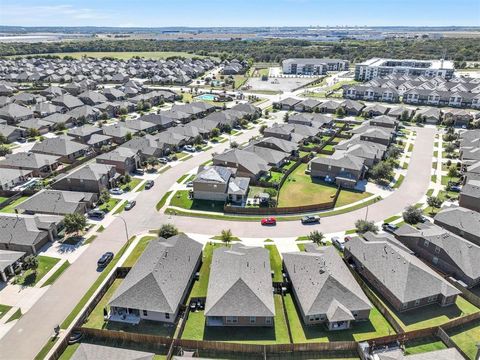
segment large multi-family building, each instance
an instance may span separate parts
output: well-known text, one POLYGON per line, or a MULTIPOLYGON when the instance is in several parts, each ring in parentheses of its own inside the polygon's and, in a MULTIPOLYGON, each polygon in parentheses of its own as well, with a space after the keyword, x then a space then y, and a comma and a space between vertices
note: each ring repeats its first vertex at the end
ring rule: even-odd
POLYGON ((429 60, 397 59, 372 58, 362 63, 356 64, 355 71, 355 79, 359 81, 367 81, 375 78, 382 77, 392 74, 401 75, 423 76, 431 78, 439 76, 448 79, 453 78, 454 69, 454 65, 452 61, 440 60, 429 60))
POLYGON ((310 75, 323 75, 330 71, 343 71, 348 70, 349 66, 349 62, 347 60, 335 59, 295 58, 283 60, 282 64, 283 74, 310 75))

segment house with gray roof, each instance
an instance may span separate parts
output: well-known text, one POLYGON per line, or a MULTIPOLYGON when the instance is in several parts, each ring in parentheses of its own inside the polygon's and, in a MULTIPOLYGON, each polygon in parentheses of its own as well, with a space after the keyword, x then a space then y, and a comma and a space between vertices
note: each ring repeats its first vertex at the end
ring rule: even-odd
POLYGON ((8 124, 15 124, 21 121, 29 119, 34 117, 33 111, 28 108, 24 106, 19 105, 15 103, 10 103, 0 109, 0 119, 6 120, 8 124))
POLYGON ((397 312, 412 311, 421 307, 434 304, 442 306, 448 306, 455 303, 457 296, 460 292, 414 255, 410 249, 389 235, 377 235, 369 232, 364 234, 364 238, 356 237, 346 243, 344 255, 346 259, 364 279, 382 295, 397 312))
POLYGON ((100 194, 103 190, 107 190, 116 186, 117 174, 114 165, 103 164, 99 163, 89 163, 73 170, 69 173, 60 176, 51 186, 55 190, 75 191, 100 194))
POLYGON ((0 160, 0 168, 32 171, 32 175, 35 177, 46 177, 56 170, 60 164, 60 156, 28 152, 19 152, 12 154, 7 154, 4 160, 0 160))
POLYGON ((85 144, 86 143, 90 140, 91 136, 95 134, 101 134, 103 133, 103 129, 92 125, 86 124, 81 126, 80 126, 67 130, 66 134, 85 144))
POLYGON ((114 347, 108 346, 98 345, 82 342, 72 355, 71 360, 132 360, 153 360, 156 354, 141 351, 126 349, 118 347, 114 347))
POLYGON ((475 244, 440 227, 440 226, 429 223, 419 225, 417 229, 407 224, 405 224, 395 231, 395 237, 410 249, 418 256, 446 275, 449 275, 455 279, 460 281, 468 287, 472 287, 480 284, 480 266, 478 266, 478 260, 480 257, 480 246, 475 244))
POLYGON ((66 127, 64 128, 69 128, 73 126, 74 124, 74 118, 69 115, 61 113, 55 113, 50 115, 43 118, 41 119, 44 121, 48 122, 52 124, 52 128, 56 128, 62 124, 66 127))
POLYGON ((380 127, 392 129, 396 129, 400 122, 393 117, 385 115, 381 115, 379 116, 373 117, 369 122, 370 125, 380 127))
POLYGON ((272 327, 274 323, 275 311, 270 264, 269 251, 262 247, 248 247, 238 243, 228 247, 220 247, 214 250, 212 258, 205 310, 206 326, 259 326, 272 327))
POLYGON ((254 143, 256 144, 254 145, 288 153, 293 156, 296 156, 298 153, 299 145, 298 143, 273 137, 264 137, 254 143))
POLYGON ((80 157, 84 156, 89 148, 89 146, 82 144, 78 142, 72 141, 64 137, 59 137, 55 138, 47 138, 40 142, 35 143, 31 150, 33 152, 43 154, 59 156, 60 157, 60 161, 69 163, 73 162, 80 157))
POLYGON ((178 314, 179 309, 186 299, 195 274, 201 264, 202 244, 183 234, 180 234, 166 239, 160 238, 151 240, 142 254, 111 298, 109 302, 110 309, 109 320, 123 322, 138 323, 142 320, 147 320, 174 323, 178 314))
POLYGON ((19 264, 20 260, 27 254, 24 252, 8 250, 0 250, 0 281, 7 282, 9 277, 15 276, 15 269, 19 264))
POLYGON ((126 140, 128 136, 128 134, 132 134, 132 136, 135 132, 135 131, 131 129, 126 127, 123 123, 117 123, 117 124, 105 126, 102 127, 103 133, 103 134, 111 137, 116 144, 123 144, 126 140))
POLYGON ((308 244, 305 252, 284 253, 283 258, 284 268, 292 285, 292 291, 301 314, 302 319, 305 325, 312 325, 325 324, 329 330, 340 330, 347 329, 354 325, 356 321, 363 321, 368 320, 372 305, 334 247, 330 246, 319 248, 312 244, 308 244))
POLYGON ((13 142, 18 140, 18 138, 22 137, 24 132, 24 130, 18 127, 0 123, 0 134, 4 136, 7 140, 9 142, 13 142))
POLYGON ((332 157, 321 157, 313 159, 309 164, 310 174, 312 178, 319 177, 331 182, 334 181, 337 185, 350 188, 353 188, 357 185, 358 181, 364 178, 367 169, 365 165, 365 161, 363 158, 350 154, 340 154, 335 153, 332 157))
POLYGON ((61 226, 64 217, 54 216, 36 215, 4 214, 0 214, 0 227, 3 231, 0 231, 0 253, 3 251, 17 251, 29 254, 37 254, 40 249, 49 242, 53 242, 56 239, 58 230, 61 226))
POLYGON ((452 207, 444 208, 434 216, 434 221, 435 224, 457 235, 466 239, 475 244, 480 246, 480 213, 466 208, 453 206, 452 207))
POLYGON ((28 137, 28 135, 30 130, 34 130, 38 132, 41 136, 51 131, 53 127, 51 123, 42 119, 36 118, 29 118, 31 119, 24 120, 17 123, 18 128, 24 129, 24 130, 28 137))
POLYGON ((274 108, 284 110, 294 110, 295 106, 300 103, 301 103, 301 100, 293 98, 286 98, 272 104, 274 108))
POLYGON ((224 152, 213 157, 213 164, 217 166, 229 167, 237 169, 237 176, 248 177, 254 180, 259 179, 263 175, 267 174, 270 168, 267 161, 263 159, 258 155, 252 152, 239 149, 232 149, 224 152))
POLYGON ((289 161, 290 154, 282 151, 274 150, 269 148, 258 146, 254 144, 250 144, 243 149, 243 150, 252 152, 256 154, 261 158, 265 160, 269 164, 267 165, 273 166, 279 168, 283 165, 289 161))
POLYGON ((459 206, 478 212, 480 212, 480 180, 474 179, 467 179, 467 182, 463 186, 460 193, 459 200, 459 206))
POLYGON ((140 167, 140 156, 139 151, 126 147, 117 147, 109 152, 101 154, 96 158, 96 162, 100 164, 112 165, 115 166, 116 172, 117 172, 123 175, 130 173, 140 167))
POLYGON ((0 168, 0 190, 10 190, 21 184, 25 183, 28 180, 34 175, 32 170, 12 168, 0 168))
POLYGON ((71 110, 77 107, 83 106, 84 104, 80 99, 76 97, 69 94, 65 94, 54 98, 51 100, 52 104, 63 108, 67 110, 71 110))

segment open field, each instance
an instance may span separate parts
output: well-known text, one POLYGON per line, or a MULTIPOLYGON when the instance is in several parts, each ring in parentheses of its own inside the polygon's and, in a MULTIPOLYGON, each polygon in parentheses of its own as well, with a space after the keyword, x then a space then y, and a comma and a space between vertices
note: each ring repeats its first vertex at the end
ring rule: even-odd
MULTIPOLYGON (((47 55, 58 56, 62 57, 67 56, 77 59, 85 57, 101 58, 108 57, 124 60, 130 59, 134 57, 140 57, 150 59, 165 59, 171 57, 178 57, 193 58, 191 57, 205 58, 205 56, 202 56, 185 52, 165 52, 157 51, 155 52, 83 52, 61 53, 56 53, 42 54, 43 56, 47 55)), ((30 55, 22 55, 25 56, 40 56, 36 54, 30 55)))

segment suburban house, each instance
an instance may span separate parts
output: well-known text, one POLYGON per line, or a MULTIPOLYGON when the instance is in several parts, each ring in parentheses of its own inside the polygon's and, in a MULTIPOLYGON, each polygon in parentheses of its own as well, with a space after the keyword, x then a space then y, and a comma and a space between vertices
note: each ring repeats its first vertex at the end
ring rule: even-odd
POLYGON ((297 105, 302 101, 297 99, 291 98, 287 98, 273 103, 273 107, 277 109, 284 110, 294 110, 296 105, 297 105))
POLYGON ((87 143, 94 134, 102 134, 103 132, 102 128, 95 126, 87 124, 71 129, 67 130, 66 134, 74 138, 74 139, 83 143, 87 143))
POLYGON ((49 242, 54 242, 62 225, 63 217, 58 216, 36 215, 0 214, 0 227, 3 231, 0 231, 0 253, 4 250, 22 252, 28 254, 37 254, 40 249, 49 242))
POLYGON ((108 320, 138 324, 142 320, 146 320, 175 323, 180 307, 185 301, 196 272, 200 266, 203 245, 183 234, 180 234, 166 239, 160 238, 150 241, 142 254, 113 295, 109 302, 110 310, 108 320))
MULTIPOLYGON (((15 276, 15 270, 20 264, 20 262, 27 253, 21 251, 5 250, 0 250, 0 281, 7 282, 9 278, 15 276)), ((1 245, 1 239, 0 242, 1 245)))
POLYGON ((369 120, 369 124, 372 126, 385 127, 383 128, 397 129, 399 122, 398 120, 397 120, 393 117, 389 115, 380 115, 369 120))
POLYGON ((17 139, 23 136, 24 130, 18 127, 0 123, 0 134, 4 136, 7 141, 11 143, 12 142, 19 140, 17 139))
POLYGON ((0 108, 0 119, 6 120, 8 124, 15 124, 21 121, 29 119, 34 117, 33 111, 26 107, 19 105, 15 103, 12 103, 0 108))
POLYGON ((421 224, 418 229, 406 224, 395 231, 395 237, 410 249, 418 256, 429 263, 435 268, 459 281, 468 287, 472 287, 480 283, 480 268, 478 265, 478 260, 480 256, 480 246, 474 244, 434 224, 421 224))
POLYGON ((138 120, 151 123, 155 125, 157 130, 161 130, 166 129, 170 127, 175 126, 175 120, 167 116, 160 114, 147 114, 138 118, 138 120))
POLYGON ((43 154, 59 156, 61 162, 71 163, 82 156, 86 155, 89 146, 67 139, 63 137, 59 137, 55 138, 49 138, 45 139, 41 142, 35 143, 31 150, 31 152, 43 154))
POLYGON ((122 144, 126 141, 129 134, 131 135, 135 132, 132 129, 128 128, 122 124, 121 123, 102 127, 103 134, 111 137, 113 141, 117 144, 122 144))
POLYGON ((0 168, 24 170, 32 172, 32 176, 37 177, 44 177, 48 176, 60 166, 60 156, 35 153, 31 152, 19 152, 12 154, 7 154, 4 160, 0 160, 0 168))
POLYGON ((322 102, 315 99, 309 98, 297 103, 294 107, 295 111, 308 112, 313 112, 321 103, 322 102))
POLYGON ((37 131, 39 135, 43 135, 47 133, 53 129, 52 123, 51 123, 38 118, 32 118, 30 119, 24 120, 17 123, 18 127, 24 130, 25 134, 28 135, 30 130, 31 131, 37 131))
POLYGON ((91 360, 110 359, 133 360, 153 360, 155 355, 154 353, 149 353, 141 351, 127 349, 123 348, 99 345, 82 342, 75 351, 72 356, 70 360, 91 360))
POLYGON ((65 215, 74 213, 85 214, 94 204, 98 198, 97 194, 91 193, 86 193, 74 191, 65 191, 44 189, 40 191, 15 207, 15 209, 22 213, 29 214, 65 215))
POLYGON ((443 209, 434 216, 434 223, 459 236, 464 238, 477 245, 480 246, 480 212, 461 207, 448 207, 443 209))
POLYGON ((140 156, 139 152, 127 147, 117 147, 109 152, 101 154, 96 158, 96 162, 100 164, 111 165, 115 166, 116 172, 123 175, 130 173, 140 167, 140 156))
POLYGON ((134 137, 130 140, 123 144, 121 147, 130 149, 136 152, 140 155, 142 161, 145 161, 150 158, 158 158, 166 154, 170 149, 168 145, 161 143, 155 135, 150 135, 148 134, 142 137, 134 137))
POLYGON ((257 146, 263 147, 284 152, 289 154, 293 156, 297 156, 298 154, 299 145, 298 143, 273 137, 264 137, 259 140, 253 143, 257 146))
POLYGON ((335 152, 334 156, 322 158, 321 157, 313 159, 309 164, 309 168, 311 177, 319 177, 331 182, 335 181, 336 184, 343 187, 352 188, 356 186, 358 181, 364 178, 367 169, 365 165, 364 159, 353 155, 341 154, 337 155, 335 152))
POLYGON ((69 94, 65 94, 54 98, 51 100, 52 104, 63 108, 67 110, 71 110, 77 107, 83 106, 84 104, 80 99, 76 97, 69 94))
POLYGON ((305 325, 312 325, 325 324, 329 330, 341 330, 351 328, 356 321, 368 320, 372 305, 333 246, 318 248, 313 244, 306 244, 306 252, 284 253, 283 258, 284 268, 292 285, 292 291, 301 314, 302 319, 305 325))
POLYGON ((238 149, 232 149, 224 152, 213 157, 213 165, 220 166, 229 167, 237 169, 237 176, 244 177, 248 177, 253 180, 258 180, 263 175, 267 174, 270 168, 267 162, 256 154, 252 152, 238 149))
POLYGON ((441 306, 447 306, 455 303, 457 296, 460 292, 414 255, 412 251, 392 237, 388 235, 377 236, 372 233, 365 233, 364 238, 356 237, 346 243, 344 256, 347 261, 354 266, 356 271, 388 301, 397 312, 411 311, 425 305, 437 304, 441 306))
POLYGON ((52 184, 52 188, 57 190, 74 191, 93 193, 100 194, 101 191, 115 187, 117 178, 116 173, 115 166, 98 163, 90 163, 74 170, 66 175, 60 177, 57 181, 52 184))
POLYGON ((256 146, 255 144, 250 144, 243 148, 243 150, 252 152, 256 154, 260 157, 264 159, 270 166, 279 168, 283 165, 289 161, 290 154, 282 151, 275 150, 260 146, 256 146))
POLYGON ((223 202, 228 201, 241 204, 245 203, 248 194, 250 178, 240 177, 235 177, 236 169, 219 166, 201 166, 193 182, 193 198, 200 200, 220 201, 223 202))
POLYGON ((272 327, 274 323, 275 309, 270 264, 269 251, 262 247, 248 247, 241 244, 235 244, 230 247, 220 247, 214 250, 211 263, 205 310, 206 326, 259 326, 272 327))
POLYGON ((459 198, 459 206, 478 212, 480 212, 480 180, 476 180, 470 179, 472 180, 467 180, 466 184, 462 187, 459 198))
POLYGON ((25 183, 28 180, 33 176, 33 171, 31 170, 11 168, 0 168, 0 190, 10 190, 21 184, 25 183))
POLYGON ((428 107, 429 108, 425 108, 417 110, 415 114, 415 118, 419 118, 422 121, 428 124, 436 124, 440 122, 441 118, 441 113, 440 109, 428 107))

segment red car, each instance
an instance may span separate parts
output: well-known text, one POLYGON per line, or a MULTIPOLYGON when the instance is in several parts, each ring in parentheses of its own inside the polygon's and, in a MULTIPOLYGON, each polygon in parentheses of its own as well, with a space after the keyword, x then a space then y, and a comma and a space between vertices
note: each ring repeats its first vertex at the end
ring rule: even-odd
POLYGON ((261 220, 261 224, 264 225, 276 225, 276 219, 273 217, 267 217, 269 218, 264 218, 261 220))

